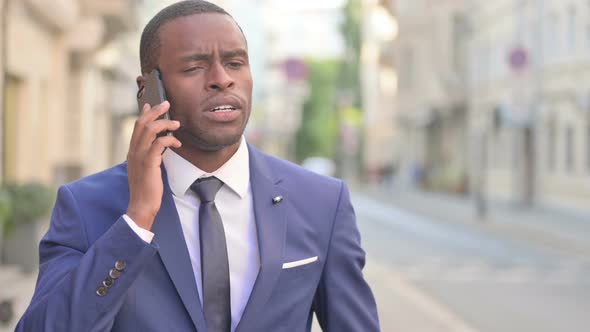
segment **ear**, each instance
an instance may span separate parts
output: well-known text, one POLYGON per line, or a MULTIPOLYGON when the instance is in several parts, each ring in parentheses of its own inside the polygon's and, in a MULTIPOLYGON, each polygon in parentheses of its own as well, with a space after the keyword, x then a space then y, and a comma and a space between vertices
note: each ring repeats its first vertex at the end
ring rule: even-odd
POLYGON ((140 89, 144 86, 145 82, 145 77, 143 76, 138 76, 136 79, 136 84, 137 82, 138 89, 140 89))

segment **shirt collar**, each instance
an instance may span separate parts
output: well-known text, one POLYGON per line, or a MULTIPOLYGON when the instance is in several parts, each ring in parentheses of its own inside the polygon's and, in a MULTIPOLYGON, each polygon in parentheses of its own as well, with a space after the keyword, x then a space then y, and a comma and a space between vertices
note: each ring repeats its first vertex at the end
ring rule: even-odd
POLYGON ((208 173, 200 169, 170 149, 166 149, 162 156, 167 174, 168 182, 173 193, 177 196, 183 196, 186 194, 193 182, 202 177, 215 176, 243 199, 246 194, 249 183, 249 154, 245 138, 242 136, 239 147, 235 154, 224 164, 218 169, 212 173, 208 173))

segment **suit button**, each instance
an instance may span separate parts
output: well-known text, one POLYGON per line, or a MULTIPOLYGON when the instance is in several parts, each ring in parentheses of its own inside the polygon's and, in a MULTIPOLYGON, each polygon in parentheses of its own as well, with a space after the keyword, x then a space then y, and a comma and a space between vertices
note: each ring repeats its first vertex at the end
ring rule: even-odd
POLYGON ((114 280, 110 277, 106 277, 104 281, 103 279, 102 285, 106 287, 106 288, 110 288, 114 284, 114 280))
POLYGON ((121 272, 115 269, 111 269, 109 272, 109 277, 115 280, 119 278, 121 274, 121 272))
POLYGON ((108 292, 106 287, 104 286, 99 286, 96 291, 96 294, 100 297, 104 297, 108 292))
POLYGON ((116 261, 115 265, 115 269, 119 271, 123 271, 126 267, 126 263, 124 261, 120 260, 116 261))

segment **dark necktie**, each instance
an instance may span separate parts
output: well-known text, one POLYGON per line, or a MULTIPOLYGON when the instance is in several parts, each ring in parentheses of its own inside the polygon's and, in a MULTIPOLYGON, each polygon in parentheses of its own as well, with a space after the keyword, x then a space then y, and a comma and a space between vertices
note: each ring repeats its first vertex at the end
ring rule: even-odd
POLYGON ((203 302, 204 312, 208 332, 229 332, 231 327, 230 284, 227 248, 222 220, 214 202, 215 197, 219 189, 223 186, 223 182, 215 177, 200 178, 192 184, 191 188, 197 195, 201 202, 199 210, 199 220, 203 302))

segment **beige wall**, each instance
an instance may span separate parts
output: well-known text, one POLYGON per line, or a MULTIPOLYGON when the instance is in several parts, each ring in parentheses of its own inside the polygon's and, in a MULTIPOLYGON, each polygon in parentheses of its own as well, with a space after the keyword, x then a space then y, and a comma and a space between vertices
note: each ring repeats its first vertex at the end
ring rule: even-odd
MULTIPOLYGON (((395 122, 395 111, 394 102, 398 92, 398 75, 397 70, 394 66, 390 47, 394 36, 386 36, 373 21, 375 13, 381 10, 391 17, 391 22, 397 24, 390 8, 383 7, 376 1, 364 1, 362 10, 363 20, 362 33, 363 39, 361 52, 360 75, 362 93, 363 135, 363 162, 365 169, 369 171, 370 175, 374 175, 386 168, 393 166, 399 153, 399 149, 396 138, 399 134, 399 129, 395 122)), ((371 177, 369 181, 378 181, 379 177, 371 177)))
POLYGON ((465 1, 444 2, 400 0, 393 3, 392 7, 399 23, 399 37, 391 44, 393 60, 398 77, 398 89, 392 104, 396 115, 394 121, 402 129, 397 131, 398 148, 400 152, 396 156, 401 181, 408 180, 412 175, 414 167, 423 167, 433 177, 440 177, 431 182, 438 182, 448 187, 439 189, 458 190, 462 185, 467 162, 466 121, 466 79, 465 75, 466 61, 464 43, 465 34, 457 34, 455 29, 456 19, 462 17, 465 11, 465 1))
POLYGON ((10 163, 12 169, 6 169, 7 175, 14 177, 5 180, 25 181, 30 180, 38 180, 48 183, 51 178, 51 167, 46 167, 53 164, 50 155, 55 156, 51 151, 60 152, 55 146, 58 143, 50 133, 59 132, 59 128, 55 127, 56 121, 50 119, 49 114, 59 118, 59 110, 52 107, 60 96, 61 77, 59 73, 60 63, 60 55, 52 43, 53 39, 47 28, 38 22, 30 20, 24 13, 25 9, 21 3, 14 3, 10 9, 9 22, 7 29, 7 72, 11 80, 12 109, 4 110, 11 114, 7 117, 13 121, 4 125, 12 127, 8 130, 12 137, 7 137, 11 144, 7 146, 5 154, 15 158, 10 163), (41 53, 48 56, 39 56, 41 53))
MULTIPOLYGON (((105 70, 114 70, 99 66, 95 58, 97 53, 106 47, 111 47, 105 41, 111 42, 117 32, 106 35, 103 19, 106 14, 112 19, 116 14, 111 6, 94 6, 92 1, 81 2, 79 10, 49 10, 54 3, 50 1, 13 1, 8 15, 6 71, 10 80, 3 90, 9 94, 10 106, 2 111, 7 113, 2 129, 6 131, 7 141, 2 150, 4 160, 6 181, 40 181, 47 184, 57 184, 107 168, 114 163, 112 147, 112 115, 115 107, 105 91, 112 82, 105 75, 105 70)), ((127 14, 132 21, 134 14, 127 12, 119 15, 121 19, 127 14)), ((127 11, 132 7, 128 4, 123 6, 127 11)), ((128 77, 129 82, 134 82, 134 77, 128 77)), ((134 90, 133 83, 127 89, 134 90)), ((78 7, 67 5, 69 9, 78 7)), ((118 1, 122 4, 129 1, 118 1)), ((134 96, 134 91, 128 94, 134 96)))
MULTIPOLYGON (((0 119, 4 119, 4 64, 5 42, 5 28, 4 30, 6 11, 6 0, 0 0, 0 119)), ((4 182, 4 171, 3 158, 0 157, 0 183, 4 182)), ((2 150, 4 145, 4 129, 2 125, 0 125, 0 150, 2 150)))
POLYGON ((540 201, 546 202, 556 205, 570 205, 587 208, 590 198, 590 166, 588 158, 590 148, 589 135, 590 125, 587 112, 582 111, 574 102, 563 102, 555 105, 550 113, 543 115, 538 124, 539 135, 538 140, 538 147, 539 187, 538 196, 540 201), (567 161, 567 128, 573 129, 572 162, 570 167, 567 161), (549 159, 554 159, 553 163, 549 159))
POLYGON ((514 108, 524 104, 537 105, 532 125, 536 133, 534 148, 536 153, 534 160, 536 202, 555 205, 587 207, 590 200, 590 166, 587 161, 590 150, 590 121, 588 99, 590 95, 590 44, 588 40, 586 23, 590 17, 586 2, 578 0, 565 2, 558 1, 544 2, 528 2, 519 12, 513 0, 476 1, 471 9, 474 30, 471 42, 471 52, 473 88, 470 98, 471 118, 483 119, 473 131, 484 131, 488 133, 488 190, 492 196, 517 200, 521 200, 522 186, 523 155, 522 130, 512 126, 493 127, 494 108, 501 104, 514 108), (528 49, 531 65, 520 74, 513 74, 506 62, 507 51, 518 42, 528 49), (572 150, 573 164, 571 169, 567 168, 567 128, 572 128, 572 150), (571 20, 571 12, 575 12, 575 21, 571 20), (549 162, 552 154, 554 162, 549 162), (521 26, 519 35, 517 26, 521 26))

